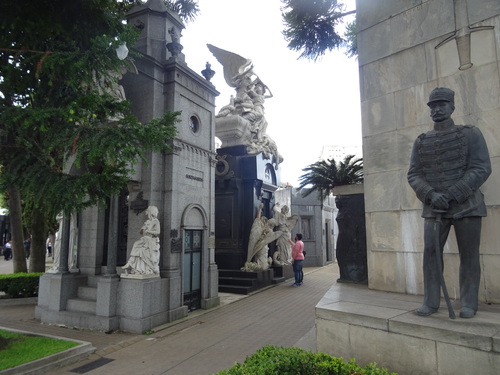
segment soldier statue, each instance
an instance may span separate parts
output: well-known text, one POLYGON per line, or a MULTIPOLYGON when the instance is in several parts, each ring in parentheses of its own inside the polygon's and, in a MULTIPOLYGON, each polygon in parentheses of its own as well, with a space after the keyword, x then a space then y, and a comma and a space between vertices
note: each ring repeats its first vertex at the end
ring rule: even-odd
POLYGON ((430 94, 428 105, 430 109, 430 115, 434 123, 433 129, 417 138, 413 146, 408 174, 408 181, 418 198, 423 202, 424 236, 423 272, 424 280, 424 303, 417 311, 417 315, 426 316, 436 313, 440 305, 440 286, 444 287, 442 254, 451 226, 455 229, 460 259, 459 281, 461 306, 460 318, 473 318, 478 308, 478 295, 480 280, 480 265, 479 248, 482 217, 486 216, 486 208, 482 194, 479 188, 491 174, 490 158, 485 140, 480 130, 472 125, 455 125, 451 117, 454 110, 454 92, 447 88, 436 88, 430 94))

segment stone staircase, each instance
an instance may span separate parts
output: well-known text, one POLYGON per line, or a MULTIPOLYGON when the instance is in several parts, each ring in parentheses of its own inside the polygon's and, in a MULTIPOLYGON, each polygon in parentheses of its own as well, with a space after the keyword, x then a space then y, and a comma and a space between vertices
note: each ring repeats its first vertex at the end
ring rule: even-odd
POLYGON ((284 282, 285 278, 281 276, 275 277, 273 268, 263 271, 248 272, 237 270, 219 270, 219 286, 218 291, 227 293, 242 294, 246 295, 250 293, 276 283, 284 282))
POLYGON ((66 324, 71 327, 88 329, 90 326, 92 330, 107 332, 117 329, 118 323, 118 316, 98 316, 97 293, 97 281, 95 277, 87 277, 87 285, 82 285, 78 287, 76 296, 68 298, 65 311, 60 312, 64 314, 66 324))
POLYGON ((91 314, 96 315, 97 307, 97 286, 80 286, 78 288, 77 297, 68 299, 66 309, 66 311, 82 313, 91 314))

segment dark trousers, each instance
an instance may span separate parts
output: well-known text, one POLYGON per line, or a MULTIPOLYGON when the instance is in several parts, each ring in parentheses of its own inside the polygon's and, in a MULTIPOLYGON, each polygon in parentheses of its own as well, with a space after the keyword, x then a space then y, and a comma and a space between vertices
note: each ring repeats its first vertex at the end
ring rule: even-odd
MULTIPOLYGON (((479 251, 481 227, 481 217, 468 217, 456 220, 443 218, 442 223, 438 228, 439 241, 440 245, 439 251, 441 256, 452 224, 455 230, 460 259, 459 279, 461 306, 470 308, 477 312, 478 302, 478 294, 481 274, 480 265, 479 251)), ((424 228, 424 256, 423 263, 424 285, 424 304, 432 308, 439 308, 441 291, 440 282, 436 259, 436 228, 434 219, 425 219, 424 228)))
POLYGON ((12 250, 9 248, 4 248, 3 252, 4 258, 4 260, 8 260, 12 258, 12 250))
POLYGON ((299 284, 302 283, 303 279, 303 260, 294 260, 293 264, 293 268, 292 266, 294 273, 295 283, 299 284))

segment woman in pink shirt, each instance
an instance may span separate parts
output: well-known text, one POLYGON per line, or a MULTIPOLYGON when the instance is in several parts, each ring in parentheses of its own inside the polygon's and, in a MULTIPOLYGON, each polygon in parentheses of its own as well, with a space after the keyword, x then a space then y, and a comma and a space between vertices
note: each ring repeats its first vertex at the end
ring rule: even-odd
POLYGON ((302 234, 298 232, 295 236, 295 242, 289 240, 289 242, 292 246, 292 260, 295 282, 292 286, 301 286, 303 279, 303 272, 302 268, 303 268, 304 255, 303 250, 304 252, 304 244, 302 241, 302 234))

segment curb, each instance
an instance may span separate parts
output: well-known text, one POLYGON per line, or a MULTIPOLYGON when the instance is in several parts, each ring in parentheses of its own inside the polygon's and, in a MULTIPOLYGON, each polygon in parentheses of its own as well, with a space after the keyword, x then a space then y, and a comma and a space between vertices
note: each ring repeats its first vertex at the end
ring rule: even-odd
POLYGON ((53 354, 49 356, 38 359, 34 361, 11 368, 0 371, 0 375, 15 375, 19 374, 30 375, 37 375, 47 373, 53 370, 73 364, 89 356, 95 352, 96 348, 92 346, 92 344, 88 342, 49 335, 34 334, 33 332, 12 329, 5 327, 0 327, 0 329, 12 332, 34 336, 40 336, 80 343, 79 345, 61 352, 53 354))

